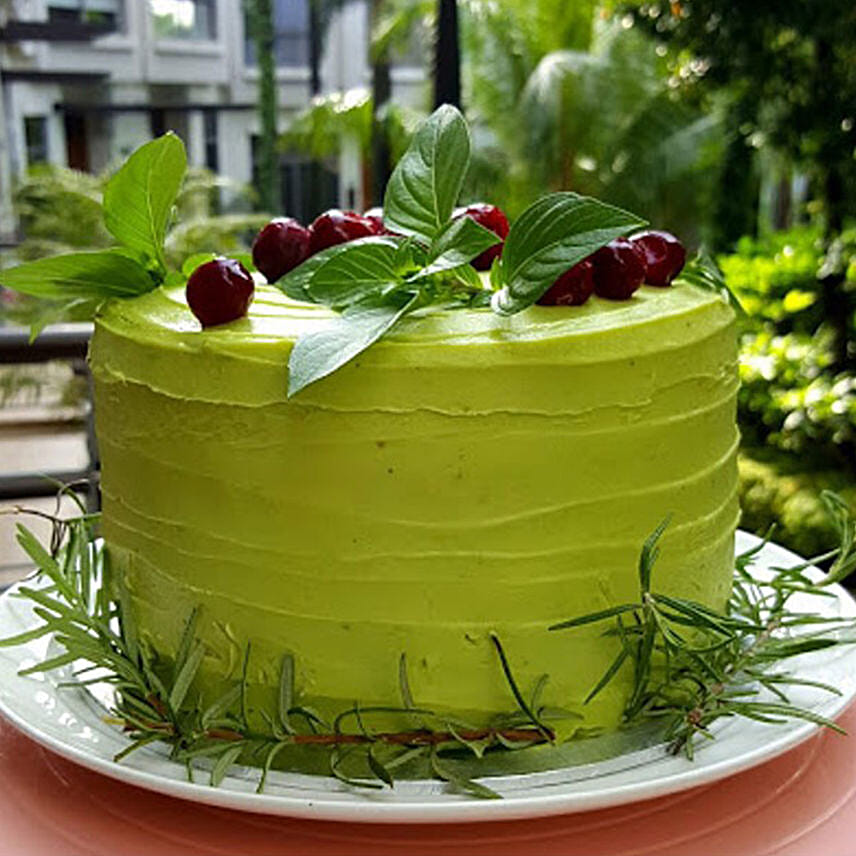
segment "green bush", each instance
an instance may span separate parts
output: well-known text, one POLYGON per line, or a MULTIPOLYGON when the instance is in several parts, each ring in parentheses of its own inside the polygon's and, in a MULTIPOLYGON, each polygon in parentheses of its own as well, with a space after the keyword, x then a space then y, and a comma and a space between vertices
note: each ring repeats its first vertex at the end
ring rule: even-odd
POLYGON ((721 256, 719 262, 730 287, 738 294, 750 320, 751 327, 756 329, 767 322, 782 330, 813 330, 822 320, 819 310, 817 276, 821 262, 822 246, 819 230, 814 227, 799 227, 785 232, 773 233, 760 240, 746 236, 740 239, 735 253, 721 256))
POLYGON ((112 240, 103 223, 100 201, 104 178, 53 165, 41 165, 33 168, 27 177, 15 188, 13 201, 25 241, 16 249, 16 256, 22 261, 80 249, 94 249, 109 246, 112 240))
MULTIPOLYGON (((756 239, 742 238, 735 253, 718 257, 729 286, 736 292, 747 313, 741 332, 739 415, 747 444, 806 455, 817 467, 834 466, 856 459, 856 372, 835 367, 833 330, 825 314, 822 277, 834 260, 824 256, 819 229, 806 226, 756 239)), ((843 233, 835 246, 835 264, 846 272, 846 286, 856 292, 856 228, 843 233)), ((851 338, 856 325, 852 317, 847 320, 851 338)))
POLYGON ((827 336, 822 332, 813 336, 807 333, 772 334, 768 328, 743 336, 740 359, 741 388, 739 395, 740 420, 746 440, 757 445, 768 445, 823 461, 843 460, 856 444, 856 376, 848 372, 833 373, 830 369, 831 359, 827 336))
MULTIPOLYGON (((718 259, 728 282, 747 311, 741 322, 739 417, 744 446, 739 463, 742 527, 762 535, 775 523, 775 540, 808 557, 836 546, 836 536, 819 497, 824 488, 838 492, 856 513, 856 373, 847 365, 836 364, 835 335, 825 300, 823 277, 834 267, 845 274, 845 288, 856 291, 856 229, 842 234, 825 257, 819 228, 805 226, 755 239, 741 238, 735 252, 718 259)), ((853 340, 854 317, 846 318, 849 335, 853 340)))
POLYGON ((795 457, 764 453, 755 455, 743 452, 739 458, 741 517, 741 528, 763 535, 775 524, 774 540, 806 557, 814 556, 838 545, 835 530, 820 500, 822 490, 835 490, 849 505, 852 512, 856 515, 856 485, 847 473, 837 470, 806 471, 795 457))

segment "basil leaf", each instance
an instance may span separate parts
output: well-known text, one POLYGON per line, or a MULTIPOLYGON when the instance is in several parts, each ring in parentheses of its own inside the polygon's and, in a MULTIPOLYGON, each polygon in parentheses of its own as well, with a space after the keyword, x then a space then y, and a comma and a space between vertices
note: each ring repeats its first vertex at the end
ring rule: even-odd
POLYGON ((442 105, 420 126, 407 150, 395 168, 389 180, 383 202, 384 224, 392 231, 409 236, 414 236, 429 244, 439 235, 450 218, 459 194, 470 157, 470 139, 467 125, 459 110, 449 105, 442 105))
POLYGON ((418 298, 414 295, 397 292, 382 303, 354 306, 333 321, 328 328, 299 338, 292 350, 289 362, 289 384, 288 397, 292 396, 310 384, 332 373, 372 345, 413 308, 418 298))
POLYGON ((501 239, 493 232, 485 228, 469 217, 463 216, 450 222, 432 244, 428 254, 427 265, 411 278, 415 280, 439 272, 453 269, 467 264, 485 250, 499 243, 501 239))
POLYGON ((70 300, 52 301, 40 307, 30 322, 29 327, 29 344, 32 344, 46 327, 63 319, 73 312, 76 318, 93 317, 101 301, 97 299, 75 298, 70 300))
POLYGON ((114 237, 126 247, 143 253, 154 261, 162 272, 166 268, 163 246, 169 218, 186 170, 186 153, 182 142, 174 133, 167 133, 137 149, 107 183, 103 198, 105 225, 114 237))
POLYGON ((20 293, 42 298, 68 300, 76 298, 99 299, 110 297, 132 297, 154 289, 157 285, 145 268, 138 262, 121 252, 107 250, 94 252, 80 252, 45 258, 0 271, 0 284, 20 293))
POLYGON ((310 294, 308 287, 310 282, 318 270, 330 260, 356 246, 369 245, 380 245, 386 247, 399 247, 399 241, 389 236, 373 236, 346 243, 331 246, 315 254, 290 271, 273 284, 293 299, 305 302, 319 302, 310 294))
MULTIPOLYGON (((458 282, 470 288, 485 289, 479 272, 468 263, 467 263, 451 269, 448 273, 458 282)), ((489 298, 492 292, 484 289, 489 298)))
POLYGON ((396 269, 400 276, 407 276, 419 270, 426 262, 426 252, 424 248, 417 243, 415 239, 411 236, 402 241, 398 247, 396 257, 396 269))
POLYGON ((345 244, 343 251, 334 255, 316 268, 305 288, 312 301, 336 308, 348 306, 374 296, 379 296, 397 288, 403 281, 398 272, 398 246, 394 243, 358 243, 345 244))
POLYGON ((499 314, 514 314, 535 303, 560 275, 613 239, 644 225, 645 221, 626 211, 599 201, 570 192, 557 192, 541 197, 521 214, 511 228, 503 249, 500 272, 503 288, 495 295, 493 306, 499 314))

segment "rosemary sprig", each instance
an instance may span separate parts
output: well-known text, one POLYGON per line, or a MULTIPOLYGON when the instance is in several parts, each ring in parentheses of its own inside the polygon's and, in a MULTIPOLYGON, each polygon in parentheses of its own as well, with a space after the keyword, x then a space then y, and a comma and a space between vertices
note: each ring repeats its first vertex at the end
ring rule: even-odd
POLYGON ((480 729, 414 703, 407 676, 406 657, 402 654, 398 671, 403 705, 367 707, 356 702, 327 723, 316 712, 300 704, 294 685, 295 662, 289 653, 282 657, 276 721, 263 711, 258 712, 266 727, 252 723, 247 684, 251 649, 246 647, 240 681, 204 708, 194 693, 194 684, 206 651, 197 634, 199 610, 189 614, 175 657, 169 663, 158 657, 138 631, 123 580, 110 578, 108 556, 97 537, 98 515, 83 514, 70 520, 47 514, 54 527, 47 550, 25 526, 18 525, 18 539, 47 585, 20 587, 18 595, 32 600, 41 625, 0 642, 5 647, 52 635, 65 651, 21 672, 26 675, 84 661, 91 664, 73 674, 76 679, 63 685, 80 687, 83 683, 109 682, 116 694, 108 720, 124 729, 131 743, 116 757, 116 761, 157 740, 172 746, 172 758, 185 764, 192 781, 192 761, 205 758, 211 765, 210 784, 219 785, 231 765, 244 761, 260 766, 259 792, 264 788, 269 771, 280 755, 298 747, 327 753, 330 773, 349 785, 374 788, 394 785, 394 770, 421 760, 425 768, 457 790, 481 797, 498 796, 483 785, 457 775, 442 759, 468 753, 480 757, 487 751, 525 748, 552 740, 555 734, 540 718, 546 710, 537 705, 538 687, 530 704, 525 701, 498 638, 492 637, 517 710, 480 729), (397 718, 403 725, 398 731, 387 728, 397 718), (373 725, 382 715, 385 729, 373 725), (93 668, 97 674, 83 678, 93 668))
MULTIPOLYGON (((194 687, 206 650, 198 636, 199 610, 189 614, 175 657, 167 661, 157 655, 137 629, 123 580, 111 573, 107 554, 97 537, 98 517, 82 512, 70 520, 47 514, 54 527, 46 548, 23 525, 18 527, 18 540, 37 567, 42 584, 20 586, 18 594, 31 600, 40 625, 1 642, 6 647, 51 635, 65 651, 21 672, 26 674, 84 662, 66 686, 108 681, 116 693, 109 720, 127 732, 130 742, 115 760, 158 740, 171 746, 173 759, 184 764, 192 782, 195 760, 209 763, 211 785, 219 784, 233 764, 244 762, 260 768, 259 793, 264 789, 270 769, 289 752, 320 752, 330 773, 351 787, 392 788, 401 769, 426 772, 464 794, 491 798, 497 795, 481 783, 461 776, 452 759, 519 750, 555 741, 550 721, 579 717, 577 712, 544 706, 540 700, 548 676, 542 675, 526 699, 498 635, 490 636, 515 706, 513 712, 497 715, 488 727, 476 727, 417 704, 411 690, 404 653, 399 660, 400 705, 346 707, 329 723, 301 701, 295 687, 295 661, 290 653, 282 656, 276 716, 260 711, 256 720, 249 703, 248 676, 252 651, 246 647, 240 681, 204 707, 194 687)), ((618 655, 588 696, 591 700, 629 665, 634 675, 624 720, 659 719, 672 751, 693 756, 696 736, 710 737, 710 724, 724 716, 741 716, 773 723, 796 717, 837 729, 834 723, 788 702, 787 689, 805 685, 836 693, 836 688, 778 671, 775 665, 795 655, 851 641, 837 634, 847 623, 788 608, 793 595, 829 596, 828 586, 856 568, 856 527, 841 499, 829 493, 823 498, 836 523, 841 545, 823 558, 833 561, 830 575, 818 582, 808 572, 811 562, 774 570, 769 580, 759 580, 748 571, 761 546, 736 558, 734 591, 725 614, 693 601, 656 592, 651 583, 666 520, 648 537, 639 555, 639 600, 561 622, 550 629, 568 629, 610 620, 607 634, 620 640, 618 655)))
POLYGON ((841 630, 856 630, 856 622, 809 613, 789 607, 795 594, 829 598, 828 586, 845 578, 856 566, 856 525, 846 504, 836 495, 826 491, 822 497, 839 535, 839 548, 790 568, 772 568, 770 578, 759 579, 748 571, 770 536, 736 559, 734 584, 726 612, 720 613, 695 601, 651 591, 652 572, 659 551, 658 542, 669 521, 659 525, 643 546, 639 569, 639 600, 556 623, 550 630, 563 630, 609 620, 613 624, 604 634, 619 638, 620 651, 587 697, 587 703, 612 682, 628 663, 632 671, 632 689, 623 714, 627 725, 649 718, 661 719, 670 751, 693 757, 698 736, 711 737, 710 726, 721 718, 739 716, 771 723, 797 718, 840 731, 834 722, 790 702, 786 692, 789 687, 810 686, 838 695, 837 688, 775 669, 781 662, 802 654, 856 641, 856 637, 842 635, 841 630), (829 574, 819 580, 805 573, 811 566, 834 558, 829 574))

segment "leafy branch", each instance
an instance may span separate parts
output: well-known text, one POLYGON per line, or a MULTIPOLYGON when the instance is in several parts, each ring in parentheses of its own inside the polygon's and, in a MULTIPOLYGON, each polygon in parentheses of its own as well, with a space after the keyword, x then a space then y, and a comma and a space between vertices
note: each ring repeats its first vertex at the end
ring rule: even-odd
POLYGON ((772 568, 770 578, 759 578, 748 571, 767 539, 737 558, 732 593, 724 614, 695 601, 651 591, 652 574, 659 552, 659 541, 669 522, 665 519, 643 544, 638 571, 640 599, 554 624, 549 630, 566 630, 604 621, 612 622, 604 635, 619 639, 619 653, 585 699, 589 703, 628 666, 632 669, 632 687, 623 713, 626 724, 653 718, 661 720, 671 751, 693 757, 696 736, 711 737, 710 726, 721 718, 739 716, 769 723, 800 719, 840 731, 834 722, 788 701, 787 688, 807 685, 838 695, 836 687, 801 678, 775 668, 782 662, 798 655, 856 642, 856 637, 841 635, 842 629, 856 630, 856 621, 818 615, 788 607, 794 594, 830 597, 828 587, 856 569, 856 526, 844 501, 827 491, 822 498, 836 525, 840 542, 837 549, 789 568, 772 568), (829 574, 817 582, 807 572, 813 565, 835 559, 829 574))

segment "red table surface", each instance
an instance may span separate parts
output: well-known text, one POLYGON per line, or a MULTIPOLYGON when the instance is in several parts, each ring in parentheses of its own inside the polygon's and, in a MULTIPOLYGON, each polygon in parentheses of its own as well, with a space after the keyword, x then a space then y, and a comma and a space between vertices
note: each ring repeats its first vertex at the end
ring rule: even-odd
POLYGON ((105 856, 285 856, 292 854, 367 856, 436 854, 554 856, 644 856, 856 856, 856 705, 840 719, 852 738, 825 732, 776 760, 714 784, 675 795, 605 810, 523 821, 435 825, 344 824, 271 817, 209 807, 152 793, 85 770, 36 745, 0 717, 0 855, 5 856, 105 856))

